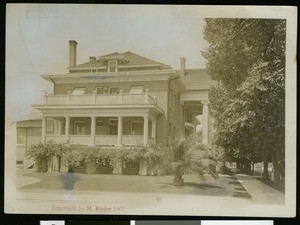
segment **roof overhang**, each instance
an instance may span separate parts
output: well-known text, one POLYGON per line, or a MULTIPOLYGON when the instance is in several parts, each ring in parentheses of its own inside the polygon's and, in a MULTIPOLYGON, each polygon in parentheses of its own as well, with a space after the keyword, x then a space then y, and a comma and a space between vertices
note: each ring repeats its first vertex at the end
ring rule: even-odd
POLYGON ((199 101, 208 100, 209 89, 195 89, 193 90, 185 90, 181 93, 180 98, 180 102, 193 101, 199 101))
POLYGON ((38 120, 29 120, 17 121, 16 124, 17 128, 31 128, 35 127, 38 128, 42 127, 42 120, 40 119, 38 120))
POLYGON ((50 82, 55 83, 68 83, 72 82, 85 83, 106 82, 135 81, 139 81, 162 80, 167 80, 171 77, 176 77, 176 72, 173 70, 159 70, 155 71, 150 71, 128 72, 119 72, 111 73, 107 72, 103 73, 87 73, 65 74, 60 74, 42 75, 42 78, 50 82))
POLYGON ((78 116, 86 116, 88 117, 93 115, 98 116, 140 116, 145 114, 149 114, 155 117, 164 113, 164 111, 158 106, 154 104, 150 104, 128 105, 130 104, 124 105, 115 105, 110 105, 32 105, 32 107, 41 111, 44 116, 61 116, 65 115, 78 116))

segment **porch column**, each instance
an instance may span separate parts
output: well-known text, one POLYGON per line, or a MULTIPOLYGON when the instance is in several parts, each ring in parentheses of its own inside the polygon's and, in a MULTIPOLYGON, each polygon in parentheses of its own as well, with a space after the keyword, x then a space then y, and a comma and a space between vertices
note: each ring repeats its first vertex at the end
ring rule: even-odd
POLYGON ((61 135, 62 133, 62 128, 61 130, 62 126, 62 122, 60 119, 58 122, 58 134, 61 135))
POLYGON ((123 118, 122 116, 118 116, 118 140, 117 144, 118 146, 122 146, 122 139, 123 123, 123 118))
POLYGON ((205 101, 201 101, 203 105, 202 122, 202 143, 208 145, 209 126, 209 113, 208 104, 208 100, 203 100, 205 101))
POLYGON ((156 143, 156 122, 157 122, 155 117, 153 117, 151 121, 152 121, 152 132, 151 137, 153 138, 153 142, 156 143))
POLYGON ((70 128, 69 130, 70 126, 70 118, 71 117, 67 116, 65 118, 65 141, 68 145, 69 141, 69 132, 70 128))
POLYGON ((47 127, 46 120, 47 118, 44 116, 42 118, 42 144, 45 144, 46 142, 46 125, 47 127))
POLYGON ((185 117, 186 105, 185 107, 184 102, 182 102, 182 119, 181 117, 182 121, 181 125, 182 127, 181 132, 183 137, 186 137, 187 136, 185 130, 185 117))
POLYGON ((90 146, 94 146, 95 145, 95 141, 96 127, 96 118, 97 117, 93 116, 91 118, 91 139, 90 146))
POLYGON ((146 145, 147 145, 148 141, 148 131, 149 121, 149 117, 150 116, 146 115, 144 117, 144 133, 143 144, 146 145))

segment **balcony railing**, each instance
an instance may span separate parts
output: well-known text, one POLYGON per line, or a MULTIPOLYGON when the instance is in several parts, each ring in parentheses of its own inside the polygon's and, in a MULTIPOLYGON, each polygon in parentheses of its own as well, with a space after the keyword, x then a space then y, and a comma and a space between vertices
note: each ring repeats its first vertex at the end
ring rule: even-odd
POLYGON ((99 95, 94 93, 92 94, 78 95, 71 95, 70 93, 66 95, 62 95, 46 94, 44 96, 46 105, 96 105, 119 104, 157 104, 157 103, 156 99, 152 98, 146 90, 146 92, 141 94, 136 94, 124 93, 123 94, 122 89, 119 94, 106 94, 108 95, 103 94, 99 95))

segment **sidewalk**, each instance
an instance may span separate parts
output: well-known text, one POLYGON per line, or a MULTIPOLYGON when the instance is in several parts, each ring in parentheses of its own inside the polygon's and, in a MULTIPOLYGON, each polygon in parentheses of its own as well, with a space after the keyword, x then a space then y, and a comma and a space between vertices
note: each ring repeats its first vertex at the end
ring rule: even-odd
POLYGON ((236 176, 239 181, 250 195, 251 195, 253 201, 256 203, 263 204, 261 203, 276 205, 285 203, 285 195, 279 191, 267 185, 256 179, 252 176, 241 174, 237 174, 236 176))

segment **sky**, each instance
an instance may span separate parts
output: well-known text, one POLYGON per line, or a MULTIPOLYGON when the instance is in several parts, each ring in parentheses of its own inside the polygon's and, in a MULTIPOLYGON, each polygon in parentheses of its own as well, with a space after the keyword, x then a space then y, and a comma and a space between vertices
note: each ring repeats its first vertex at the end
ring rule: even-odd
POLYGON ((136 6, 89 5, 47 5, 20 4, 7 6, 7 18, 6 87, 6 111, 10 112, 6 120, 16 121, 28 118, 31 110, 31 104, 41 103, 44 90, 51 94, 52 90, 51 84, 40 77, 44 74, 63 74, 67 72, 69 53, 68 40, 77 40, 77 64, 87 62, 90 56, 99 56, 113 52, 123 52, 130 51, 169 65, 178 70, 180 57, 186 57, 186 68, 202 68, 206 66, 201 54, 207 44, 202 37, 204 21, 198 8, 190 6, 136 6))

